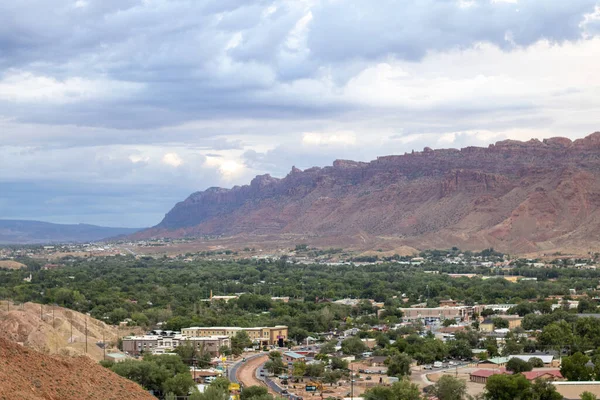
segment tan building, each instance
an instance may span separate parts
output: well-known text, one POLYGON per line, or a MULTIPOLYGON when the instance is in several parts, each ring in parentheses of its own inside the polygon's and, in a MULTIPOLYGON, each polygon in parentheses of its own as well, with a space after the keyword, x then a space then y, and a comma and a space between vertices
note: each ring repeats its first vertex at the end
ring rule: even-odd
POLYGON ((494 329, 494 325, 492 320, 491 319, 487 319, 480 323, 479 328, 480 332, 488 333, 493 331, 494 329))
POLYGON ((179 346, 188 343, 192 344, 195 347, 209 353, 212 356, 219 356, 219 349, 223 346, 230 347, 230 338, 226 336, 192 337, 188 337, 181 335, 171 336, 149 335, 143 336, 134 336, 124 337, 122 340, 123 351, 131 355, 138 355, 142 353, 162 354, 171 352, 179 346))
POLYGON ((402 320, 405 322, 411 322, 416 320, 420 320, 426 322, 442 321, 447 319, 451 319, 468 322, 472 319, 474 313, 479 313, 483 310, 483 306, 456 306, 454 307, 419 308, 401 308, 403 315, 402 320))
POLYGON ((255 327, 251 328, 233 327, 197 327, 183 328, 181 333, 185 336, 190 337, 217 336, 227 336, 231 338, 237 333, 241 331, 245 331, 253 342, 262 345, 276 345, 283 346, 284 342, 288 339, 288 326, 276 326, 274 327, 255 327))
POLYGON ((511 329, 511 330, 521 326, 521 325, 523 318, 517 315, 499 315, 498 317, 502 319, 507 320, 509 324, 508 328, 511 329))

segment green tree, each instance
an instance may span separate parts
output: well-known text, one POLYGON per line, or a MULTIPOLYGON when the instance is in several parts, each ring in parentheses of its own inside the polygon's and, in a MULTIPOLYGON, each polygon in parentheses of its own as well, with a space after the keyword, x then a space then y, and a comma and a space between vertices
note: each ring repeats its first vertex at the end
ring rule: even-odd
POLYGON ((292 375, 297 378, 303 377, 305 374, 307 370, 307 364, 303 361, 297 361, 293 363, 293 370, 292 375))
POLYGON ((403 354, 396 354, 386 360, 386 364, 388 368, 387 371, 388 376, 392 376, 399 377, 408 376, 412 373, 410 368, 412 361, 411 357, 406 354, 402 353, 403 354))
POLYGON ((544 364, 542 359, 537 357, 533 357, 529 359, 528 362, 532 367, 533 368, 540 368, 544 367, 544 364))
POLYGON ((267 361, 264 365, 264 368, 269 372, 275 375, 282 373, 286 368, 281 358, 275 358, 277 359, 267 361))
POLYGON ((420 400, 422 399, 419 387, 415 384, 405 379, 395 383, 391 387, 381 386, 376 386, 366 391, 363 395, 364 400, 420 400))
POLYGON ((506 365, 506 369, 514 373, 520 373, 530 371, 532 370, 532 365, 527 362, 521 359, 514 357, 508 361, 506 365))
POLYGON ((238 331, 231 339, 231 350, 234 355, 238 356, 243 353, 244 348, 252 347, 252 342, 248 335, 248 333, 244 331, 238 331))
POLYGON ((579 352, 573 355, 568 357, 563 357, 561 365, 561 374, 569 381, 586 381, 590 380, 593 372, 592 368, 586 365, 590 359, 589 357, 579 352))
POLYGON ((562 400, 563 396, 557 392, 556 387, 549 382, 541 379, 537 379, 533 384, 531 388, 532 396, 531 395, 532 400, 562 400))
POLYGON ((580 395, 580 399, 583 400, 598 400, 597 396, 590 392, 585 391, 580 395))
POLYGON ((164 392, 169 393, 173 393, 178 396, 187 396, 195 385, 195 383, 191 376, 189 372, 181 373, 169 378, 164 382, 163 387, 164 392))
POLYGON ((472 356, 472 348, 470 344, 467 340, 462 339, 458 340, 452 340, 448 345, 448 351, 449 355, 455 358, 466 359, 470 359, 472 356))
POLYGON ((342 341, 341 348, 343 353, 349 355, 358 355, 364 352, 368 349, 367 347, 358 336, 353 336, 342 341))
POLYGON ((434 384, 433 394, 440 400, 461 400, 465 398, 466 394, 466 382, 450 375, 444 375, 434 384))
POLYGON ((505 356, 521 354, 523 351, 523 345, 522 345, 516 340, 512 338, 510 339, 506 339, 505 343, 502 350, 502 355, 505 356))
POLYGON ((183 361, 189 365, 192 365, 198 356, 198 352, 194 344, 190 341, 185 341, 174 349, 174 353, 176 353, 183 361))
POLYGON ((544 327, 538 338, 539 343, 544 346, 550 347, 560 352, 566 346, 573 344, 573 333, 571 325, 563 320, 558 322, 554 322, 544 327))
POLYGON ((508 328, 509 326, 509 322, 506 320, 502 318, 498 317, 492 319, 493 325, 495 329, 508 328))
POLYGON ((348 361, 338 357, 332 357, 330 361, 331 369, 336 370, 340 369, 344 370, 348 368, 348 361))
POLYGON ((336 340, 332 340, 322 345, 320 349, 320 353, 323 354, 330 354, 335 352, 336 344, 337 346, 337 342, 336 340))
POLYGON ((327 371, 324 373, 323 380, 324 383, 328 383, 332 385, 336 383, 341 379, 342 375, 343 375, 341 370, 337 370, 333 371, 327 371))
POLYGON ((250 387, 246 387, 241 391, 240 396, 240 400, 249 400, 258 397, 269 395, 268 390, 266 387, 262 386, 248 386, 250 387))
POLYGON ((500 374, 489 376, 485 386, 484 399, 489 400, 530 400, 531 383, 521 374, 510 375, 500 374))
POLYGON ((310 377, 314 378, 318 378, 322 376, 323 376, 325 369, 323 364, 319 362, 320 363, 315 363, 306 365, 306 370, 305 374, 310 377))

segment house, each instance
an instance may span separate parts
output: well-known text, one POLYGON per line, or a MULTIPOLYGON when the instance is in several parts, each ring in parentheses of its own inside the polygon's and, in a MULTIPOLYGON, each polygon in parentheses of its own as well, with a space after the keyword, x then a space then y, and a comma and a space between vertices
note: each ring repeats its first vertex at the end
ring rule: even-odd
POLYGON ((477 366, 478 368, 487 369, 496 369, 500 367, 504 367, 508 361, 508 357, 494 357, 496 358, 491 358, 487 360, 483 360, 479 362, 477 366))
POLYGON ((536 379, 540 379, 550 381, 560 381, 565 380, 559 370, 532 370, 534 371, 523 372, 522 374, 530 381, 535 381, 536 379))
POLYGON ((111 361, 115 363, 121 362, 126 360, 130 358, 126 355, 121 353, 107 353, 105 359, 111 361))
POLYGON ((284 364, 288 364, 300 361, 301 362, 305 362, 307 358, 303 355, 295 352, 289 351, 284 353, 283 352, 282 360, 284 364))
POLYGON ((367 360, 367 364, 370 366, 375 367, 381 367, 385 365, 385 361, 389 358, 386 356, 373 356, 367 360))
POLYGON ((489 377, 493 375, 499 374, 503 374, 507 371, 506 370, 502 368, 500 369, 483 369, 477 370, 471 373, 470 374, 470 381, 473 382, 477 383, 486 384, 489 377))
POLYGON ((493 331, 494 329, 494 325, 492 320, 491 319, 487 319, 480 323, 479 328, 480 331, 483 332, 489 333, 493 331))

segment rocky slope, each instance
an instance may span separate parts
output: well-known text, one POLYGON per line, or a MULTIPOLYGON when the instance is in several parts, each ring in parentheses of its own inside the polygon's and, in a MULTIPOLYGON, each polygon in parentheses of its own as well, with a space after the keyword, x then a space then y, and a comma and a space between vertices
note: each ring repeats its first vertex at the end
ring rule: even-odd
POLYGON ((75 355, 84 355, 86 350, 86 319, 87 321, 87 356, 98 361, 103 359, 103 349, 96 344, 104 341, 107 345, 107 353, 111 352, 119 337, 131 333, 132 327, 120 333, 117 328, 78 312, 57 306, 28 303, 15 304, 2 300, 0 304, 0 337, 19 343, 46 354, 75 355))
POLYGON ((135 383, 119 376, 86 357, 66 357, 46 355, 9 341, 0 337, 0 399, 43 400, 49 400, 116 399, 145 399, 150 400, 155 398, 135 383))
POLYGON ((466 249, 480 249, 492 246, 503 251, 519 253, 567 248, 575 248, 587 251, 598 250, 595 239, 600 232, 600 131, 585 138, 573 141, 565 138, 554 138, 541 141, 502 141, 486 148, 470 147, 459 149, 425 150, 404 155, 380 157, 368 163, 339 160, 329 167, 300 170, 294 168, 283 180, 266 175, 256 177, 249 185, 230 189, 213 188, 193 194, 173 208, 159 225, 136 234, 136 238, 250 234, 254 235, 293 234, 343 238, 358 235, 369 237, 391 237, 416 248, 441 248, 455 246, 466 249))

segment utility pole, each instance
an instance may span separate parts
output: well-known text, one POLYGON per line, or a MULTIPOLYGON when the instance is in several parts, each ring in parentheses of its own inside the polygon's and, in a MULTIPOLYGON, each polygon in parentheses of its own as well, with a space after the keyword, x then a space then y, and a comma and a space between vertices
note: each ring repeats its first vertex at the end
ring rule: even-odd
POLYGON ((106 348, 105 337, 104 330, 102 334, 103 354, 103 360, 106 360, 106 348))
POLYGON ((43 322, 43 304, 40 304, 40 318, 43 322))
POLYGON ((70 323, 70 342, 72 345, 73 341, 73 331, 72 327, 73 329, 72 322, 72 316, 71 314, 70 323))
POLYGON ((55 304, 53 304, 52 309, 52 313, 53 321, 52 326, 53 324, 53 328, 55 328, 55 304))
POLYGON ((354 394, 354 374, 352 364, 350 365, 351 369, 351 400, 353 400, 354 394))
POLYGON ((87 355, 88 347, 88 338, 87 321, 87 316, 86 314, 85 323, 85 352, 87 355))

